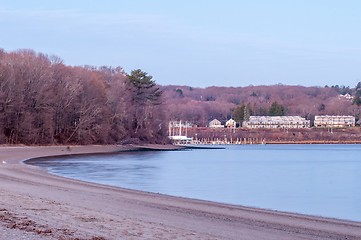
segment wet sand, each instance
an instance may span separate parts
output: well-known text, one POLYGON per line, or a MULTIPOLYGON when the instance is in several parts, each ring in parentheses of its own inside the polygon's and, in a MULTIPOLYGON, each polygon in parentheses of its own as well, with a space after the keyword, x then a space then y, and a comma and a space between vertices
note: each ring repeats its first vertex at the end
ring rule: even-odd
MULTIPOLYGON (((130 190, 74 180, 52 175, 39 168, 21 163, 22 160, 36 157, 75 154, 115 152, 128 149, 130 147, 118 146, 82 146, 68 148, 64 146, 57 147, 0 147, 0 239, 57 239, 64 240, 87 239, 98 240, 107 239, 279 239, 361 239, 361 223, 258 209, 175 197, 130 190)), ((148 146, 155 149, 160 146, 148 146)), ((164 145, 163 148, 173 148, 164 145)))

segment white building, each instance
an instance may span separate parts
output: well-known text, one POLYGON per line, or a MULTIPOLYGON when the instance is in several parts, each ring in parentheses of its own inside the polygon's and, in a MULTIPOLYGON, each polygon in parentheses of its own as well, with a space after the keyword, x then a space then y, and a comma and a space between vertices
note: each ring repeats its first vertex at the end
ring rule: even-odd
POLYGON ((228 120, 225 124, 226 127, 229 128, 236 128, 236 121, 231 118, 231 119, 228 120))
POLYGON ((348 93, 347 93, 344 95, 340 94, 339 97, 341 99, 345 99, 351 101, 353 100, 353 96, 348 93))
POLYGON ((243 122, 243 127, 250 128, 270 128, 268 129, 277 128, 283 128, 287 129, 292 128, 309 128, 310 126, 310 120, 305 120, 307 119, 297 116, 250 116, 249 120, 243 122))
POLYGON ((220 121, 216 119, 213 119, 213 120, 209 122, 209 127, 212 128, 224 128, 224 124, 223 126, 220 121))
POLYGON ((333 127, 337 128, 342 127, 351 127, 355 126, 355 117, 351 116, 334 116, 325 115, 321 116, 315 116, 314 125, 316 127, 333 127))

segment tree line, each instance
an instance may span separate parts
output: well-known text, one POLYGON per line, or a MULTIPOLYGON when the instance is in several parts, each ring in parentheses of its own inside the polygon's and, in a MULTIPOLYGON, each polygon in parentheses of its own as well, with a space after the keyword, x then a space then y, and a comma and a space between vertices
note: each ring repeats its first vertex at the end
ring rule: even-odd
POLYGON ((55 56, 49 56, 29 50, 22 50, 11 52, 6 52, 0 48, 0 144, 107 144, 133 142, 161 143, 167 141, 166 134, 167 129, 163 107, 162 92, 151 77, 146 73, 138 69, 126 74, 121 67, 93 67, 89 66, 75 67, 65 65, 61 59, 55 56))
POLYGON ((285 116, 287 112, 287 108, 277 102, 273 102, 269 108, 256 108, 250 104, 241 104, 236 107, 232 112, 232 117, 236 122, 240 122, 241 123, 244 121, 248 121, 250 116, 252 115, 273 116, 285 116))
POLYGON ((224 122, 231 118, 239 122, 244 121, 248 116, 252 115, 261 116, 259 115, 273 116, 292 115, 304 117, 312 121, 315 115, 350 115, 355 116, 357 122, 361 117, 361 83, 357 83, 355 88, 336 85, 336 86, 315 87, 293 86, 284 85, 258 86, 236 87, 220 87, 194 88, 187 86, 162 86, 167 110, 167 115, 169 119, 190 121, 199 126, 207 126, 208 122, 215 118, 224 122), (340 96, 340 94, 350 93, 353 97, 352 101, 340 96))
POLYGON ((195 88, 187 86, 158 86, 151 76, 139 69, 131 71, 128 75, 121 67, 66 66, 60 58, 28 50, 9 52, 0 49, 0 144, 106 144, 139 142, 160 143, 167 142, 167 124, 169 120, 179 120, 190 121, 199 126, 205 126, 214 118, 225 121, 231 118, 241 122, 251 115, 297 115, 312 120, 314 115, 354 115, 357 121, 361 115, 361 82, 354 88, 341 86, 310 87, 281 85, 267 86, 253 86, 233 88, 221 87, 195 88), (338 96, 343 93, 353 94, 353 102, 338 96))

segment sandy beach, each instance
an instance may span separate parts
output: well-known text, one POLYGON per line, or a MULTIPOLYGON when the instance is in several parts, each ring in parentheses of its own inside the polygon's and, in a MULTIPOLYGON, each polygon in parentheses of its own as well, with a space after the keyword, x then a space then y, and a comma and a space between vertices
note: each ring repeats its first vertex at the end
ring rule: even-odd
MULTIPOLYGON (((65 146, 55 146, 53 147, 0 147, 0 239, 28 239, 32 240, 45 239, 71 240, 150 239, 275 239, 279 240, 288 239, 361 239, 361 223, 259 209, 175 197, 158 194, 148 193, 74 180, 52 175, 39 168, 23 164, 23 160, 38 157, 75 154, 107 153, 120 151, 129 148, 122 146, 73 146, 69 149, 65 146)), ((158 146, 148 146, 154 149, 158 146)))

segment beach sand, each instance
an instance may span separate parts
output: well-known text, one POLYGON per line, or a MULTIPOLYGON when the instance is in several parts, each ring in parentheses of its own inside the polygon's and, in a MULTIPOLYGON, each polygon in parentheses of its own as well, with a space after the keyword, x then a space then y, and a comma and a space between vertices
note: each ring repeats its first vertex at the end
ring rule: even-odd
POLYGON ((36 157, 88 153, 115 152, 128 148, 123 146, 73 146, 69 149, 63 145, 54 147, 0 147, 0 239, 28 239, 32 240, 45 239, 73 240, 78 239, 100 240, 117 239, 262 239, 361 239, 361 223, 258 209, 182 198, 130 190, 74 180, 52 175, 39 168, 21 163, 22 160, 36 157))

